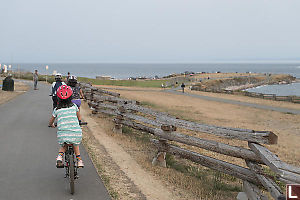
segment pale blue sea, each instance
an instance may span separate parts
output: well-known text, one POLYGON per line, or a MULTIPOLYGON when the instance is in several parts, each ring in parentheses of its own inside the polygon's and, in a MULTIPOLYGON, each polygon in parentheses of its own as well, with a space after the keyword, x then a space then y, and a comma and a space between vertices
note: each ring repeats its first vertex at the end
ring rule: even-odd
MULTIPOLYGON (((15 70, 21 69, 24 71, 29 71, 33 72, 36 68, 41 74, 52 74, 54 70, 55 70, 65 75, 69 72, 74 75, 79 76, 94 78, 97 76, 110 76, 117 79, 126 79, 130 77, 152 77, 156 76, 161 77, 174 73, 178 73, 187 71, 200 72, 214 72, 218 71, 225 72, 244 72, 277 73, 283 73, 290 74, 300 79, 300 63, 261 63, 257 64, 253 63, 212 63, 178 64, 158 64, 160 63, 152 64, 149 63, 145 64, 138 64, 136 63, 132 64, 128 63, 124 64, 114 63, 92 63, 78 63, 74 64, 70 63, 16 63, 12 65, 12 69, 15 70), (44 68, 47 64, 49 67, 48 71, 44 68)), ((284 85, 260 87, 253 90, 253 91, 265 93, 271 93, 289 95, 295 95, 300 96, 300 84, 293 84, 291 85, 284 85)), ((1 63, 5 65, 10 63, 1 63)))

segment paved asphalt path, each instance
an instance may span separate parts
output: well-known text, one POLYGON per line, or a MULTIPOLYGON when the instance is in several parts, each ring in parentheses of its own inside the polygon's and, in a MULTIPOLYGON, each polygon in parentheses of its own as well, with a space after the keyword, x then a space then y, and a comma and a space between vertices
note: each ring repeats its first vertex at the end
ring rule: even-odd
POLYGON ((97 200, 95 199, 106 200, 110 198, 92 163, 83 147, 81 145, 81 154, 85 163, 85 168, 79 170, 79 174, 80 178, 75 182, 75 195, 69 194, 69 185, 67 181, 64 177, 64 169, 57 169, 55 166, 55 161, 59 146, 56 140, 56 129, 47 127, 51 113, 52 101, 49 96, 49 85, 45 85, 38 83, 39 90, 31 90, 4 104, 0 105, 0 156, 1 160, 0 165, 0 200, 97 200))
POLYGON ((300 114, 300 110, 298 109, 292 109, 277 107, 272 106, 264 105, 257 104, 244 102, 233 100, 226 99, 222 98, 211 97, 197 94, 185 93, 180 92, 182 91, 176 91, 182 88, 179 87, 168 90, 163 91, 165 92, 172 93, 182 95, 189 96, 206 100, 219 102, 232 104, 246 106, 260 109, 276 111, 285 113, 298 114, 296 115, 300 114))

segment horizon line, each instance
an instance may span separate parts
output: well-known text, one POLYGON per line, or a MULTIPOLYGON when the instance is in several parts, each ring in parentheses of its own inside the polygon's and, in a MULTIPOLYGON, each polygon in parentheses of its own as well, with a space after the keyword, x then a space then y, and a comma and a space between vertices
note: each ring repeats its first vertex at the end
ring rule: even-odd
POLYGON ((7 64, 5 63, 14 64, 64 64, 208 64, 213 63, 211 64, 218 63, 230 64, 239 63, 254 63, 252 64, 259 63, 268 63, 272 64, 279 63, 296 63, 294 64, 300 63, 300 60, 217 60, 215 61, 209 60, 205 61, 85 61, 87 62, 66 61, 42 62, 0 62, 0 64, 7 64))

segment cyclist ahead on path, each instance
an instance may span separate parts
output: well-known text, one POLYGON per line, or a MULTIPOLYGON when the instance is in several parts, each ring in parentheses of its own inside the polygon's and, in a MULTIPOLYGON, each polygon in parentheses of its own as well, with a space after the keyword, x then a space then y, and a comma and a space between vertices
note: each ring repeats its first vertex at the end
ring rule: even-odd
POLYGON ((57 107, 58 100, 57 96, 57 92, 58 88, 62 85, 67 85, 63 82, 62 81, 62 75, 59 73, 58 72, 55 76, 55 82, 52 83, 51 89, 50 96, 52 96, 53 104, 53 109, 57 107))
POLYGON ((73 75, 69 77, 68 85, 71 87, 73 92, 72 97, 72 102, 77 105, 80 111, 81 102, 81 98, 85 98, 84 97, 82 90, 77 81, 77 77, 73 75))
POLYGON ((80 155, 79 145, 82 139, 82 132, 81 128, 79 124, 80 115, 78 107, 73 103, 71 102, 72 96, 72 88, 66 85, 62 85, 57 89, 58 105, 53 111, 51 118, 49 122, 49 126, 55 127, 54 122, 55 118, 57 118, 57 128, 58 126, 57 136, 58 142, 61 146, 59 150, 59 153, 56 159, 56 164, 58 167, 63 165, 63 156, 66 150, 65 143, 69 144, 73 144, 73 147, 76 155, 77 161, 77 167, 83 167, 84 165, 80 155))

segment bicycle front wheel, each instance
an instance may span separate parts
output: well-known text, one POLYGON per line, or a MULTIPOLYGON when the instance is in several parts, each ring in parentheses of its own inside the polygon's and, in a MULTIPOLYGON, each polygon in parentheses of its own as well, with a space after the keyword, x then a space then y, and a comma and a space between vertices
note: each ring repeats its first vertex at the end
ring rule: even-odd
POLYGON ((69 174, 70 190, 71 194, 74 194, 75 188, 74 184, 75 180, 75 171, 74 160, 74 156, 72 155, 70 155, 69 160, 70 161, 69 166, 69 174))

